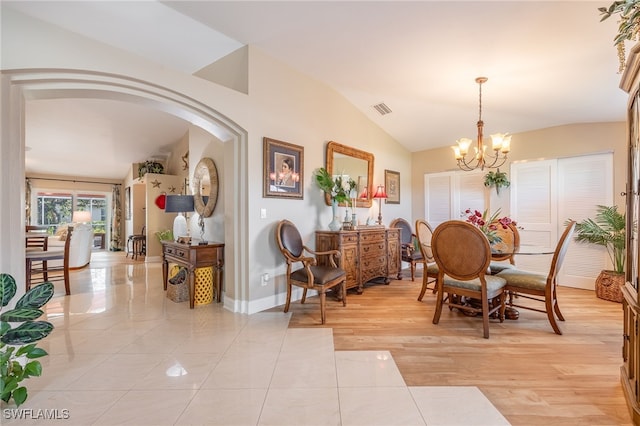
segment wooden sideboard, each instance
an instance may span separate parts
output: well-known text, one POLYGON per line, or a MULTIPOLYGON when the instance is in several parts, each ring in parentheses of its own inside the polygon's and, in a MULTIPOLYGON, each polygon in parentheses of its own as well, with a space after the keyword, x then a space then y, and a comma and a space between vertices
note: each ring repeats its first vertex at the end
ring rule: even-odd
MULTIPOLYGON (((356 287, 358 293, 362 293, 365 283, 375 278, 385 278, 385 283, 389 283, 389 276, 398 279, 401 273, 400 228, 364 228, 359 230, 341 231, 316 231, 316 251, 323 251, 335 249, 341 252, 338 265, 346 271, 347 277, 347 289, 356 287)), ((328 264, 328 259, 318 258, 318 264, 328 264)))
POLYGON ((221 302, 221 296, 223 280, 224 252, 225 243, 221 243, 211 242, 206 245, 195 245, 183 244, 175 242, 162 241, 163 253, 163 280, 164 290, 167 290, 168 274, 168 263, 171 262, 187 267, 189 280, 189 294, 190 308, 193 309, 195 304, 195 269, 203 267, 212 267, 215 279, 215 297, 217 302, 221 302))

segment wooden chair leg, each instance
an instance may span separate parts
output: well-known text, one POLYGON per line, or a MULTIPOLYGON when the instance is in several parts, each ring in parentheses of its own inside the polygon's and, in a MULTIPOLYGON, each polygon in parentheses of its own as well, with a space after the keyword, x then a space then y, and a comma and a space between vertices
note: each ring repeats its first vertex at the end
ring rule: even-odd
POLYGON ((342 282, 342 294, 343 306, 346 306, 346 298, 347 294, 346 289, 346 280, 342 282))
POLYGON ((556 286, 554 285, 552 293, 552 302, 554 311, 557 317, 560 321, 565 321, 565 320, 560 310, 558 302, 556 290, 556 286))
POLYGON ((324 289, 324 288, 319 291, 320 299, 321 320, 321 324, 325 324, 325 311, 326 293, 324 289))
POLYGON ((425 270, 423 274, 423 282, 421 290, 417 300, 420 301, 422 301, 428 285, 428 278, 429 278, 425 270))
POLYGON ((26 269, 25 292, 30 290, 31 285, 31 274, 32 262, 30 259, 26 259, 26 269))
POLYGON ((304 304, 306 300, 307 290, 307 288, 304 288, 303 293, 301 300, 301 304, 304 304))
POLYGON ((43 261, 42 264, 43 274, 43 278, 45 282, 48 281, 48 270, 47 261, 43 261))
POLYGON ((411 261, 410 263, 411 279, 413 281, 415 281, 415 262, 411 261))
POLYGON ((289 282, 287 285, 287 292, 286 301, 284 309, 284 311, 286 314, 289 310, 291 298, 292 286, 289 282))
POLYGON ((439 290, 437 294, 436 304, 436 308, 433 319, 433 324, 438 324, 441 315, 443 303, 443 294, 442 290, 438 284, 439 290))
POLYGON ((488 301, 486 297, 483 297, 482 303, 482 307, 483 329, 483 334, 484 338, 488 339, 489 337, 489 305, 488 301))
POLYGON ((64 282, 66 295, 70 295, 70 283, 69 270, 70 269, 66 268, 64 270, 64 282))

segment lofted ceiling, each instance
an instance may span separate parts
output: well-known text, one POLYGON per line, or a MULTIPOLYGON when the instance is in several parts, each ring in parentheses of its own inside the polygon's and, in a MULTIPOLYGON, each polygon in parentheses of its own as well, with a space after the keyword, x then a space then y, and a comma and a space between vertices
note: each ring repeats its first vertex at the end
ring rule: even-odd
MULTIPOLYGON (((482 86, 485 133, 508 132, 514 133, 572 123, 624 121, 627 96, 619 87, 617 52, 612 44, 617 25, 614 18, 601 23, 597 8, 610 2, 604 1, 350 1, 230 1, 60 2, 2 1, 3 12, 8 8, 155 61, 160 64, 192 74, 242 46, 251 45, 335 89, 411 152, 451 145, 460 137, 474 138, 478 116, 478 88, 474 78, 485 75, 490 80, 482 86), (384 102, 393 112, 381 116, 372 106, 384 102)), ((30 100, 27 105, 27 172, 123 179, 131 163, 161 155, 186 132, 187 123, 165 113, 111 100, 30 100), (51 161, 58 151, 64 156, 51 161)))

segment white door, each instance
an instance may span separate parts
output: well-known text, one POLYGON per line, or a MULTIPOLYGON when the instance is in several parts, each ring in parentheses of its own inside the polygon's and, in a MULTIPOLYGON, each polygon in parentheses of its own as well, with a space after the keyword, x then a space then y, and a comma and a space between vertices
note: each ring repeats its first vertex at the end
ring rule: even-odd
MULTIPOLYGON (((597 205, 613 205, 613 157, 611 153, 606 153, 552 160, 546 160, 515 163, 511 165, 512 186, 511 197, 511 216, 517 219, 520 227, 521 244, 539 246, 554 249, 568 219, 580 221, 588 217, 594 217, 597 205)), ((558 281, 560 285, 594 290, 595 279, 601 270, 609 267, 608 257, 605 248, 582 244, 571 241, 558 281)), ((519 255, 516 260, 518 268, 544 273, 548 272, 552 255, 538 256, 519 255)))
POLYGON ((425 219, 434 229, 442 222, 453 219, 461 219, 465 209, 469 208, 484 211, 487 205, 487 192, 483 183, 483 174, 480 170, 472 172, 445 172, 428 174, 424 174, 425 194, 425 219))

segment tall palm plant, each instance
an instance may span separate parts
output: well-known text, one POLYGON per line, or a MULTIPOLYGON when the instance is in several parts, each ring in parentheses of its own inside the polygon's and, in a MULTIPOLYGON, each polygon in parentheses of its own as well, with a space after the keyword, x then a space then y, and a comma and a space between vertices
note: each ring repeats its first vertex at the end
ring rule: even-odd
POLYGON ((598 205, 595 220, 590 218, 576 224, 575 233, 575 240, 578 242, 584 242, 598 245, 605 246, 614 266, 616 273, 623 273, 625 264, 625 229, 626 221, 625 216, 617 211, 617 206, 606 206, 598 205))

